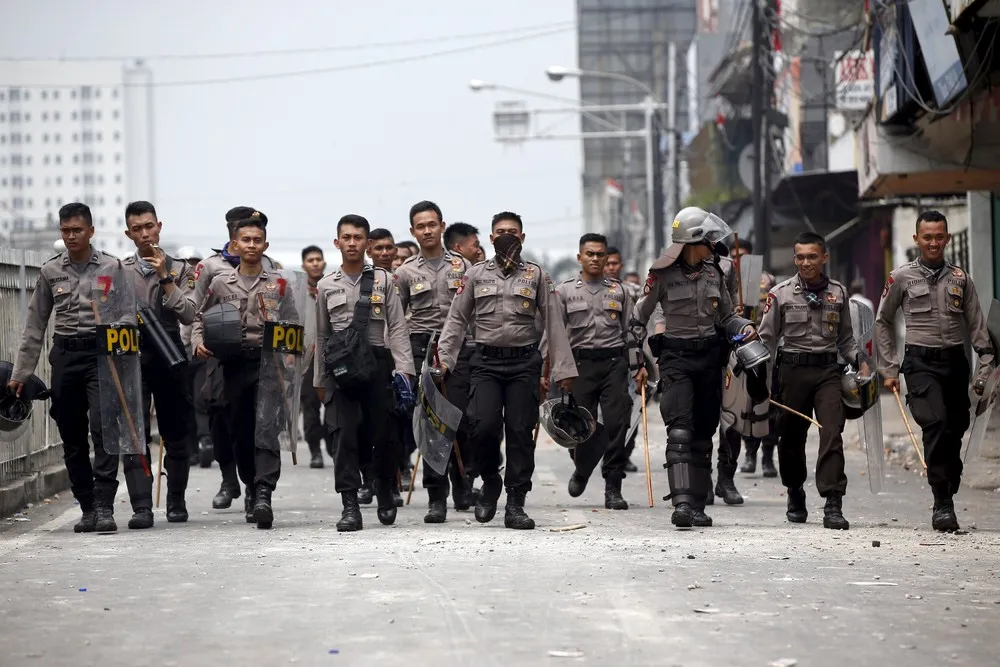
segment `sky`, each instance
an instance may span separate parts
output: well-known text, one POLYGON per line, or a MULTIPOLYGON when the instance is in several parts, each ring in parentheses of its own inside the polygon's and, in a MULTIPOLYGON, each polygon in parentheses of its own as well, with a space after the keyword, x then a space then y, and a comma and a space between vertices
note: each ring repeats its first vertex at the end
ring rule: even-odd
MULTIPOLYGON (((339 260, 333 247, 336 221, 347 212, 365 215, 374 227, 388 227, 398 239, 408 238, 408 209, 415 202, 427 198, 441 205, 446 222, 465 221, 487 231, 493 213, 510 209, 524 216, 527 249, 539 255, 571 253, 582 230, 580 177, 583 153, 579 140, 531 141, 508 147, 494 141, 492 112, 498 100, 524 99, 530 107, 577 107, 580 89, 574 80, 551 84, 543 73, 550 64, 577 65, 574 0, 310 0, 234 0, 149 2, 121 1, 0 0, 0 58, 72 58, 143 57, 154 73, 156 206, 164 226, 163 242, 218 247, 225 239, 224 212, 235 205, 252 205, 267 214, 271 256, 297 265, 301 248, 314 243, 325 249, 332 264, 339 260), (471 92, 467 82, 474 78, 576 100, 563 103, 506 92, 471 92), (240 57, 203 57, 212 54, 258 54, 240 57)), ((579 131, 578 119, 571 115, 545 117, 545 127, 570 135, 579 131)))

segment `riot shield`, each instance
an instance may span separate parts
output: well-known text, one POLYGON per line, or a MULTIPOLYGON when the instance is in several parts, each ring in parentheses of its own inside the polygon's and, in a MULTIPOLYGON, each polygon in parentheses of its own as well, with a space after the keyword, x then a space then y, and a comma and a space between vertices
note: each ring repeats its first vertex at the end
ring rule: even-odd
POLYGON ((307 291, 307 279, 304 273, 287 270, 268 271, 267 282, 258 293, 256 307, 263 324, 262 346, 255 416, 255 443, 257 447, 273 450, 295 451, 304 355, 304 328, 307 291))
POLYGON ((750 308, 755 308, 758 304, 760 300, 760 283, 763 270, 763 256, 759 255, 744 255, 739 260, 742 299, 745 307, 750 308))
POLYGON ((723 371, 723 394, 720 415, 720 422, 724 429, 735 429, 741 436, 748 437, 763 438, 768 434, 769 426, 767 417, 769 413, 770 405, 768 401, 754 402, 748 391, 746 373, 736 371, 737 363, 736 353, 732 352, 729 358, 729 363, 723 371))
MULTIPOLYGON (((974 404, 969 435, 964 444, 962 454, 963 461, 969 461, 978 456, 981 444, 989 424, 1000 383, 1000 363, 988 377, 983 393, 974 404)), ((991 304, 987 318, 987 325, 994 351, 994 359, 996 364, 1000 353, 1000 303, 995 298, 991 304)))
POLYGON ((858 383, 860 406, 863 414, 859 422, 859 435, 868 461, 868 479, 871 492, 876 494, 881 492, 884 478, 884 445, 882 427, 881 405, 879 395, 877 368, 877 355, 874 345, 875 323, 875 313, 866 304, 855 301, 849 301, 852 321, 859 352, 858 362, 860 366, 866 364, 870 372, 862 376, 859 368, 859 379, 858 383))
POLYGON ((119 264, 116 268, 104 270, 97 277, 92 289, 91 307, 96 321, 96 344, 98 355, 98 378, 100 389, 100 407, 103 447, 111 455, 146 454, 145 429, 137 320, 137 304, 133 288, 127 278, 123 267, 119 264))
POLYGON ((426 465, 442 476, 446 474, 454 442, 462 417, 462 412, 444 397, 435 383, 432 375, 430 363, 425 363, 422 368, 416 405, 413 411, 412 425, 415 442, 426 465))

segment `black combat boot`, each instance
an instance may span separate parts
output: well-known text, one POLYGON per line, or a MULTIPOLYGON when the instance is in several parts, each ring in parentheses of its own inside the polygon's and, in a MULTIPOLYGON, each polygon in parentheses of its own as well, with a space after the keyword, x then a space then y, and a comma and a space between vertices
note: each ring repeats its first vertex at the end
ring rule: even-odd
POLYGON ((624 469, 626 473, 631 473, 638 472, 638 467, 629 459, 626 463, 624 469))
POLYGON ((714 490, 714 495, 721 497, 726 505, 743 505, 744 499, 735 486, 733 474, 728 472, 720 472, 719 477, 714 490))
POLYGON ((507 502, 505 508, 504 524, 506 528, 521 530, 530 530, 535 528, 535 523, 524 511, 524 504, 526 496, 526 492, 507 489, 507 502))
POLYGON ((424 518, 424 523, 445 523, 447 516, 447 501, 444 499, 430 499, 428 503, 428 511, 424 518))
POLYGON ((198 463, 201 468, 210 468, 214 459, 214 446, 210 436, 202 436, 198 442, 198 463))
POLYGON ((842 503, 843 493, 831 491, 828 495, 825 502, 823 524, 824 528, 839 530, 848 530, 850 525, 847 519, 843 517, 842 508, 842 503))
POLYGON ((95 522, 95 531, 101 533, 117 532, 117 526, 114 517, 112 505, 102 503, 95 506, 96 521, 95 522))
POLYGON ((475 506, 475 517, 478 522, 483 523, 488 523, 493 519, 496 513, 498 500, 503 490, 503 481, 499 474, 493 476, 484 478, 480 495, 475 506))
POLYGON ((671 523, 675 526, 681 528, 688 528, 692 527, 694 520, 694 513, 695 511, 689 503, 683 502, 677 504, 674 508, 671 518, 671 523))
POLYGON ((380 522, 384 525, 392 525, 396 519, 397 509, 393 493, 395 489, 395 484, 386 480, 377 480, 373 482, 374 491, 377 501, 377 516, 380 522))
POLYGON ((398 484, 394 481, 391 485, 391 494, 394 506, 397 508, 400 508, 404 506, 404 500, 401 494, 398 484))
POLYGON ((761 459, 762 475, 765 478, 775 478, 778 476, 778 472, 774 464, 773 456, 774 452, 774 445, 762 445, 762 455, 761 459))
POLYGON ((568 492, 571 497, 579 497, 585 490, 589 480, 574 470, 568 483, 568 492))
POLYGON ((475 504, 475 496, 472 487, 472 481, 466 478, 462 478, 460 485, 453 486, 452 493, 453 504, 456 511, 467 511, 475 504))
POLYGON ((311 451, 310 468, 313 469, 320 469, 324 468, 324 462, 322 453, 318 445, 315 450, 311 451))
POLYGON ((358 495, 358 491, 346 491, 341 493, 343 508, 341 519, 337 522, 336 527, 338 532, 350 532, 362 530, 363 526, 362 516, 359 505, 358 495))
POLYGON ((786 517, 789 522, 796 523, 805 523, 808 515, 805 490, 801 487, 793 489, 787 489, 787 504, 786 517))
POLYGON ((622 483, 622 479, 609 477, 605 481, 605 508, 612 510, 626 510, 630 507, 627 502, 623 497, 621 491, 622 483))
POLYGON ((954 505, 952 495, 950 491, 934 490, 934 496, 935 500, 932 515, 932 526, 934 530, 942 532, 953 532, 961 530, 954 509, 954 505))
POLYGON ((230 507, 234 499, 238 499, 241 495, 240 484, 237 474, 235 463, 230 463, 222 468, 222 481, 219 491, 213 499, 212 504, 213 509, 225 509, 230 507))
POLYGON ((168 493, 166 503, 166 517, 168 522, 173 523, 182 523, 188 521, 189 515, 186 506, 185 498, 183 493, 168 493))
POLYGON ((256 518, 254 513, 255 501, 255 494, 253 489, 248 485, 245 490, 245 522, 251 524, 256 523, 256 518))
POLYGON ((709 489, 705 497, 704 505, 708 505, 714 505, 715 494, 712 491, 711 478, 711 474, 709 471, 707 484, 709 489))
POLYGON ((713 519, 704 512, 704 508, 695 507, 693 510, 692 526, 697 527, 713 527, 713 519))
POLYGON ((273 522, 273 511, 271 503, 272 497, 272 489, 262 484, 257 484, 255 491, 255 499, 253 507, 253 515, 259 529, 271 529, 273 522))
POLYGON ((85 533, 94 532, 96 529, 96 514, 94 510, 83 510, 80 521, 74 525, 74 533, 85 533))
POLYGON ((756 453, 752 454, 747 452, 743 463, 740 468, 740 472, 746 474, 755 474, 757 467, 756 453))
POLYGON ((374 499, 374 494, 371 483, 370 481, 364 481, 357 492, 357 502, 363 505, 368 505, 372 503, 374 499))
POLYGON ((135 509, 132 518, 128 522, 128 529, 145 529, 152 528, 154 524, 154 518, 152 509, 148 508, 135 509))

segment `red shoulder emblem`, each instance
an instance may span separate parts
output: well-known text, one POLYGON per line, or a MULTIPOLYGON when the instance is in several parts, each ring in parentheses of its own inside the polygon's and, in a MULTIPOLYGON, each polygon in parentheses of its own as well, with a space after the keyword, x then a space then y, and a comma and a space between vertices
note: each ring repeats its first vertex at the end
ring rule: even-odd
POLYGON ((890 275, 885 284, 882 294, 883 299, 887 297, 891 288, 894 283, 894 278, 890 275))
POLYGON ((643 290, 643 294, 649 294, 652 288, 656 281, 656 275, 650 272, 645 283, 643 290))
POLYGON ((456 291, 456 295, 458 295, 462 293, 468 281, 468 280, 467 276, 463 276, 463 277, 457 290, 456 291))
POLYGON ((764 306, 763 313, 766 314, 770 311, 774 303, 775 299, 774 294, 769 292, 764 306))
POLYGON ((199 262, 196 267, 194 271, 194 280, 196 281, 199 279, 201 272, 203 269, 203 263, 199 262))

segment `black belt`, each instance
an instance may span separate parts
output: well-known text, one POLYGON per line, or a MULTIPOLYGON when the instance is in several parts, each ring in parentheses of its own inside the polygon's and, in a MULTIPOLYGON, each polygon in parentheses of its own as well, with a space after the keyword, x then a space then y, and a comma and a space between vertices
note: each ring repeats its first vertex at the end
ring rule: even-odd
POLYGON ((574 358, 581 360, 606 360, 624 357, 626 352, 626 347, 616 347, 614 348, 595 349, 581 348, 574 348, 572 351, 574 358))
POLYGON ((390 350, 384 347, 376 346, 371 347, 373 354, 376 359, 385 360, 392 360, 392 355, 390 350))
POLYGON ((911 345, 905 345, 905 355, 924 359, 930 361, 951 361, 959 359, 966 359, 966 355, 964 346, 955 346, 943 348, 939 348, 911 345))
POLYGON ((262 356, 262 347, 256 347, 254 348, 243 348, 241 351, 241 359, 249 361, 259 361, 262 356))
POLYGON ((802 366, 823 366, 832 365, 837 363, 837 353, 799 353, 779 352, 778 357, 779 363, 802 366))
POLYGON ((531 355, 537 350, 538 345, 534 344, 518 347, 499 347, 486 345, 477 343, 475 349, 482 357, 486 358, 502 360, 523 358, 531 355))
POLYGON ((661 347, 663 350, 678 351, 703 351, 717 348, 721 342, 720 338, 716 337, 697 339, 668 338, 664 335, 661 339, 661 347))
POLYGON ((68 351, 91 351, 96 352, 97 348, 96 333, 88 336, 65 336, 57 334, 53 336, 53 344, 58 347, 68 351))

